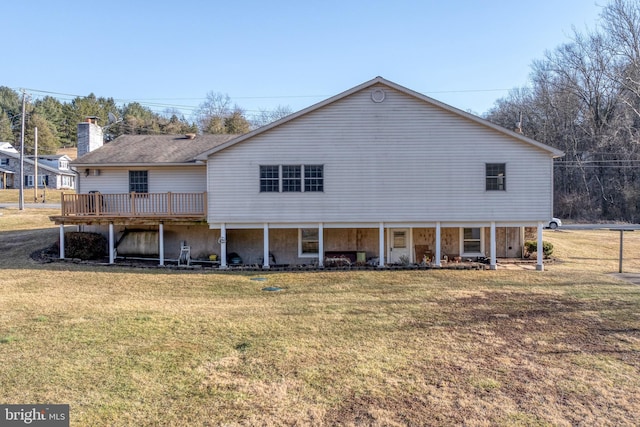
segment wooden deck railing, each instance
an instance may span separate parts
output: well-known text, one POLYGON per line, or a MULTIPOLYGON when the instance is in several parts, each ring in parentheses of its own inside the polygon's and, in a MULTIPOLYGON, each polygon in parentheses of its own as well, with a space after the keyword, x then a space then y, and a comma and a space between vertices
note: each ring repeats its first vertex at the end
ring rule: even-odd
POLYGON ((125 217, 136 217, 140 218, 147 217, 205 217, 206 207, 206 193, 139 193, 107 194, 98 192, 87 194, 62 194, 62 216, 125 217))

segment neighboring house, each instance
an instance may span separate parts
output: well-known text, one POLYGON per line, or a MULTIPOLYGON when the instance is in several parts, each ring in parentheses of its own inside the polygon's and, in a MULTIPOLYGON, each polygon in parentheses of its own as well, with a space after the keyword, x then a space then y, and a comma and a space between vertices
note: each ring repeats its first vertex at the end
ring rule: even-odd
MULTIPOLYGON (((39 155, 37 162, 38 187, 54 189, 75 189, 76 185, 76 174, 69 167, 70 157, 66 155, 39 155)), ((11 188, 18 188, 20 184, 19 178, 20 170, 20 154, 10 143, 4 142, 0 142, 0 172, 2 180, 0 182, 0 189, 11 188)), ((24 188, 33 188, 35 182, 36 164, 34 156, 24 156, 23 160, 24 182, 24 188)))
MULTIPOLYGON (((63 239, 65 224, 89 225, 109 235, 111 262, 116 252, 156 256, 163 265, 166 252, 177 258, 183 246, 189 246, 193 257, 207 258, 209 254, 220 254, 221 267, 227 267, 229 257, 268 267, 274 264, 323 264, 328 259, 341 255, 382 266, 392 263, 420 262, 427 257, 438 267, 443 260, 488 258, 493 269, 498 257, 521 257, 526 227, 537 228, 537 239, 541 241, 543 224, 553 215, 553 159, 564 153, 379 77, 252 132, 225 140, 224 136, 170 137, 123 136, 73 162, 81 178, 78 193, 64 200, 62 215, 51 218, 60 225, 63 239)), ((79 130, 79 134, 89 135, 94 131, 79 130)), ((541 253, 537 268, 543 269, 541 253)))
POLYGON ((3 189, 12 188, 14 179, 14 172, 8 169, 6 169, 0 166, 0 189, 3 189))

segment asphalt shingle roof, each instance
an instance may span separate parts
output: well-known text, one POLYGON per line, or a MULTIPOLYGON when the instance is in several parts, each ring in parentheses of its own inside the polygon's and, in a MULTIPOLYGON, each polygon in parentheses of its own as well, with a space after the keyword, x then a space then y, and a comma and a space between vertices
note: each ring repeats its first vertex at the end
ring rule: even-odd
POLYGON ((70 165, 107 164, 141 164, 152 163, 156 164, 169 163, 186 163, 195 162, 195 157, 202 153, 226 142, 238 136, 225 134, 223 135, 198 135, 193 140, 183 135, 123 135, 95 150, 73 161, 70 165))

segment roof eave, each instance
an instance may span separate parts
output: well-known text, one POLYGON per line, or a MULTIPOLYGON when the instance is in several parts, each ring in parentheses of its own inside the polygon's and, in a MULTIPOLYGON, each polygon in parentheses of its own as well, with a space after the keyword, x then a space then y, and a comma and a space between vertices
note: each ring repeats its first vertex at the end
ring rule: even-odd
POLYGON ((121 163, 70 163, 70 166, 74 168, 85 168, 108 167, 165 167, 204 166, 206 163, 199 161, 195 161, 193 162, 165 162, 161 163, 157 162, 143 162, 121 163))

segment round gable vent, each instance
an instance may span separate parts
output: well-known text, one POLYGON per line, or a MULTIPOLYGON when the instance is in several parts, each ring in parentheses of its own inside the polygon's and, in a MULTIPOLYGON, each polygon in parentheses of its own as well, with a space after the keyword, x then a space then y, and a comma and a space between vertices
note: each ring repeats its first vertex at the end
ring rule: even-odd
POLYGON ((380 103, 384 101, 386 96, 385 92, 381 89, 376 89, 372 91, 371 96, 372 101, 376 103, 380 103))

